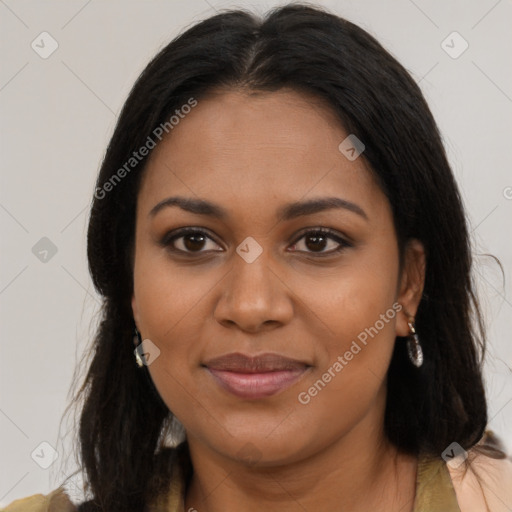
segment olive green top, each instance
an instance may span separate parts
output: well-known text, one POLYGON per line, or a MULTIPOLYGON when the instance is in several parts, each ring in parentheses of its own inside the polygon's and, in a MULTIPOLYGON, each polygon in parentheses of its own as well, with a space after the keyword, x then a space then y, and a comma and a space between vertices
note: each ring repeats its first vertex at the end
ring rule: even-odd
MULTIPOLYGON (((426 457, 419 457, 418 462, 416 493, 413 512, 460 512, 455 492, 447 466, 443 459, 437 459, 426 457)), ((47 495, 38 494, 14 501, 2 510, 6 512, 76 512, 77 510, 61 486, 47 495)), ((183 459, 181 459, 181 463, 177 465, 167 494, 159 497, 156 502, 149 506, 148 512, 185 512, 184 500, 186 485, 186 479, 184 474, 183 459)))

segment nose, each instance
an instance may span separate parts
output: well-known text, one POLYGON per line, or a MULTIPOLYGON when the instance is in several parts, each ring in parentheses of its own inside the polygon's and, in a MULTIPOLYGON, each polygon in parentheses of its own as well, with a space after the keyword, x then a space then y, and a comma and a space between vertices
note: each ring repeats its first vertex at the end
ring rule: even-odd
POLYGON ((225 327, 231 327, 235 325, 242 330, 248 332, 257 332, 263 330, 270 330, 288 323, 292 319, 294 312, 292 296, 292 292, 283 277, 271 262, 265 250, 256 260, 250 263, 246 261, 237 254, 234 255, 233 266, 226 276, 221 285, 221 294, 216 304, 214 314, 215 319, 225 327))

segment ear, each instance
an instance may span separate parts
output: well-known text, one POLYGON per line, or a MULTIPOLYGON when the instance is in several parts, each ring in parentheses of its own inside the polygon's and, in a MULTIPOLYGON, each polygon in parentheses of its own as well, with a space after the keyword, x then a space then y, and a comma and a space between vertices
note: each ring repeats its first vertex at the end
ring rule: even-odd
POLYGON ((137 304, 134 293, 131 300, 132 312, 134 320, 136 326, 140 333, 139 324, 139 317, 137 304))
POLYGON ((425 250, 422 243, 416 239, 412 239, 407 244, 405 250, 403 267, 401 276, 397 302, 403 306, 397 317, 396 326, 396 334, 399 336, 407 336, 410 331, 408 324, 411 317, 415 317, 422 295, 425 281, 426 263, 426 259, 425 250))

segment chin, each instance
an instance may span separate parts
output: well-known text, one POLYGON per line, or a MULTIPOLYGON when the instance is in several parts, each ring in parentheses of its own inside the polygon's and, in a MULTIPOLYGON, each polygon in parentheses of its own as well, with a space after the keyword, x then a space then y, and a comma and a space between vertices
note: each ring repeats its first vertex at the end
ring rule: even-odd
POLYGON ((211 441, 210 445, 215 447, 216 451, 224 456, 249 466, 260 467, 273 467, 293 463, 304 457, 304 447, 312 444, 312 440, 303 440, 295 433, 290 432, 285 435, 285 439, 280 436, 269 436, 258 434, 253 431, 249 432, 239 432, 235 437, 228 436, 221 441, 211 441))

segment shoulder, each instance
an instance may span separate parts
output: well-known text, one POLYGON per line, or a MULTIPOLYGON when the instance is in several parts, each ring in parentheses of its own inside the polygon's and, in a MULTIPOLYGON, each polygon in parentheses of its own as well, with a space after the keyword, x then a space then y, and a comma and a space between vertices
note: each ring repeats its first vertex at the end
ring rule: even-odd
POLYGON ((5 508, 1 509, 1 512, 77 512, 77 508, 73 504, 63 488, 61 487, 45 495, 41 494, 37 494, 16 500, 11 503, 5 508))
POLYGON ((512 460, 506 457, 498 458, 492 457, 477 445, 467 452, 467 459, 459 465, 447 465, 461 512, 509 512, 512 508, 512 460))

